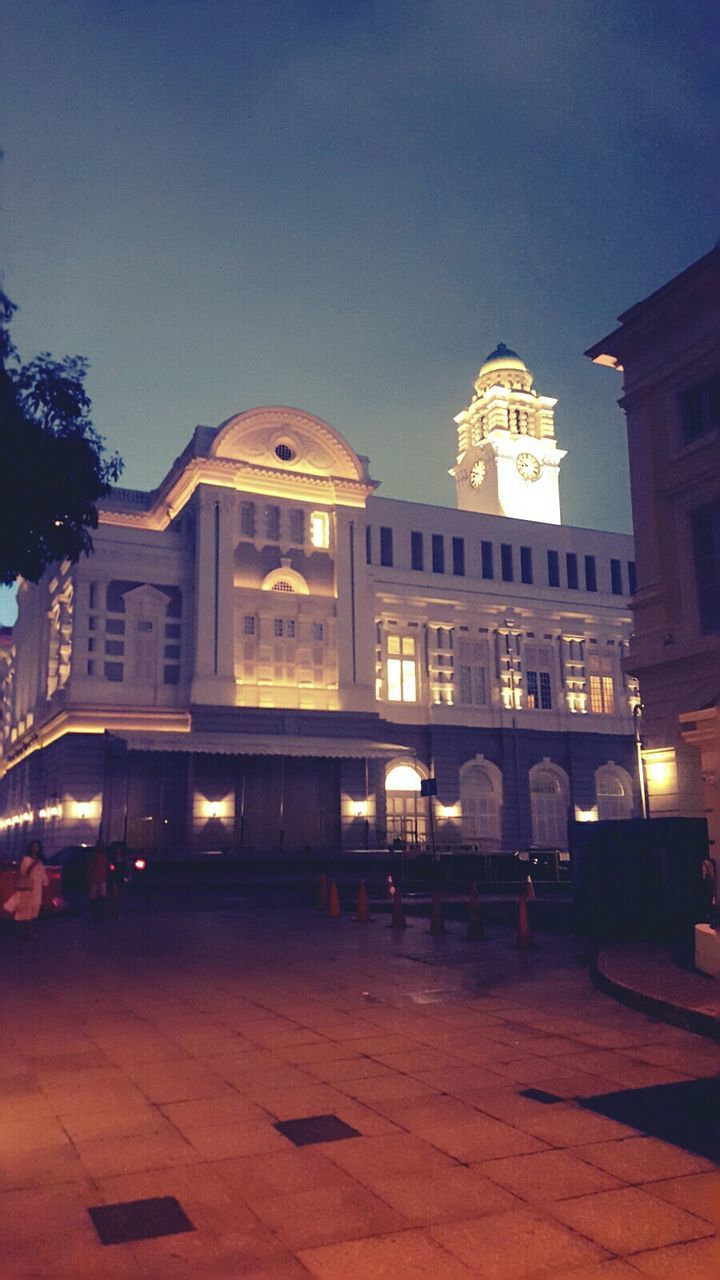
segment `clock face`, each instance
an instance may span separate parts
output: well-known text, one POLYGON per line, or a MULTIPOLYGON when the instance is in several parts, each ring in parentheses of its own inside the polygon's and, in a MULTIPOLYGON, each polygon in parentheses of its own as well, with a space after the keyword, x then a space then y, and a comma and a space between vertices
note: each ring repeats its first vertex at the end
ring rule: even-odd
POLYGON ((540 478, 542 467, 538 459, 528 452, 523 452, 517 455, 516 463, 516 467, 519 474, 524 480, 531 481, 535 481, 540 478))
POLYGON ((473 487, 477 488, 481 486, 486 472, 486 466, 485 462, 481 460, 477 460, 473 465, 470 472, 470 482, 473 487))

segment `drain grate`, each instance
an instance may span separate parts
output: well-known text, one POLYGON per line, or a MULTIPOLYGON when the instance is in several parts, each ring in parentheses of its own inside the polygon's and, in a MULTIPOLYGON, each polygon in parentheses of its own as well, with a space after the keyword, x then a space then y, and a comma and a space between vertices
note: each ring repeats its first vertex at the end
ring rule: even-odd
POLYGON ((525 1097, 534 1101, 547 1105, 558 1103, 564 1101, 561 1097, 552 1093, 539 1089, 530 1087, 519 1091, 519 1096, 525 1097))
POLYGON ((108 1245, 154 1238, 196 1230, 175 1197, 157 1197, 128 1202, 88 1208, 88 1212, 103 1245, 108 1245))
POLYGON ((640 1131, 712 1160, 720 1161, 720 1077, 716 1077, 622 1091, 576 1099, 579 1105, 631 1126, 640 1131))
POLYGON ((328 1114, 276 1122, 274 1127, 297 1146, 302 1146, 341 1140, 361 1135, 358 1131, 334 1115, 328 1114))

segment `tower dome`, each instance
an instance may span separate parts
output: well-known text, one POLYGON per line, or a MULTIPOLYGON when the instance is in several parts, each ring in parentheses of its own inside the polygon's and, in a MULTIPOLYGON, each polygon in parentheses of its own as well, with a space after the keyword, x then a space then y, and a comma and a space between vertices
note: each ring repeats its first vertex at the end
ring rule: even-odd
POLYGON ((522 358, 501 341, 494 350, 490 352, 481 366, 474 384, 477 395, 481 395, 488 387, 496 383, 512 388, 530 390, 533 383, 533 377, 522 358))

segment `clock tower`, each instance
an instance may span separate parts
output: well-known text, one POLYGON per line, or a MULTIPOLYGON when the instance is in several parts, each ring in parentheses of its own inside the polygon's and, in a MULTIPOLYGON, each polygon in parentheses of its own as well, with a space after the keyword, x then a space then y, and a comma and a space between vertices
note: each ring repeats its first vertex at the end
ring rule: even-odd
POLYGON ((561 523, 559 493, 559 464, 566 452, 557 448, 554 431, 554 399, 539 395, 533 388, 533 378, 522 359, 501 342, 484 362, 474 383, 475 393, 469 407, 456 416, 458 435, 457 463, 450 473, 456 480, 457 504, 459 509, 555 524, 561 523))

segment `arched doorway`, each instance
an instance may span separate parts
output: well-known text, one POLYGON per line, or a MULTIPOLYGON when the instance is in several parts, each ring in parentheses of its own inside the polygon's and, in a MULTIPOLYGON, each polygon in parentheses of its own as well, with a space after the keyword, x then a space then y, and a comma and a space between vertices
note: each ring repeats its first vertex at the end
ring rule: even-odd
POLYGON ((463 842, 476 845, 487 852, 499 850, 501 842, 502 776, 496 766, 478 755, 474 760, 462 765, 460 772, 460 790, 463 842))
POLYGON ((424 776, 416 766, 406 763, 395 763, 388 767, 385 780, 387 839, 390 845, 396 840, 401 840, 406 847, 424 845, 427 841, 427 800, 419 794, 421 781, 424 776))
POLYGON ((569 784, 567 776, 561 768, 546 758, 539 764, 534 766, 530 772, 530 789, 532 824, 532 844, 539 847, 565 849, 567 845, 567 831, 569 792, 569 784))

